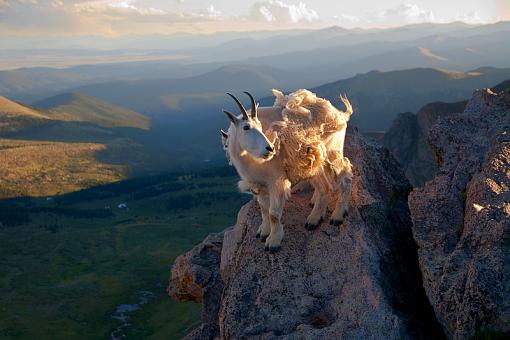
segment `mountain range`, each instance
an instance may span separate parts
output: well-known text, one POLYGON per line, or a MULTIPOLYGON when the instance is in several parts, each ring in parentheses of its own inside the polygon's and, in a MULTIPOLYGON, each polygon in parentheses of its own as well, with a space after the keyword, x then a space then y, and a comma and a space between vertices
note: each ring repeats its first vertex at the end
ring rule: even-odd
MULTIPOLYGON (((207 121, 217 121, 222 108, 232 108, 232 101, 225 96, 225 92, 239 92, 247 90, 260 98, 261 105, 271 105, 273 101, 272 97, 265 97, 273 87, 288 91, 306 86, 307 78, 300 74, 270 67, 243 65, 230 65, 201 75, 180 79, 166 79, 119 81, 87 85, 70 89, 71 93, 79 93, 84 108, 83 100, 93 101, 91 97, 139 112, 169 124, 183 121, 189 122, 198 117, 207 121)), ((485 67, 465 72, 453 71, 445 69, 421 68, 384 72, 373 71, 319 86, 311 89, 319 95, 330 99, 334 104, 339 105, 338 95, 345 92, 356 107, 352 122, 365 131, 382 131, 387 130, 398 112, 410 111, 414 112, 427 103, 435 101, 456 101, 467 97, 473 89, 492 86, 510 77, 510 69, 485 67)), ((78 95, 66 92, 51 99, 36 100, 33 105, 51 108, 51 104, 66 100, 70 102, 78 95)), ((62 118, 65 117, 66 106, 60 105, 58 109, 53 108, 53 113, 62 118)), ((115 115, 114 110, 102 104, 101 112, 115 115)), ((134 127, 139 127, 147 123, 139 117, 134 127)), ((98 103, 91 104, 98 111, 98 103)), ((75 118, 77 113, 74 109, 75 118)))
MULTIPOLYGON (((351 119, 354 124, 364 131, 383 131, 387 130, 398 113, 408 111, 415 112, 425 104, 436 101, 458 101, 468 97, 474 89, 493 86, 502 81, 510 78, 510 69, 501 69, 489 67, 485 67, 466 72, 458 72, 445 69, 419 68, 385 72, 373 71, 346 79, 323 85, 310 89, 320 96, 328 99, 340 108, 342 107, 338 96, 343 93, 347 94, 354 107, 354 113, 351 119)), ((266 98, 260 101, 264 104, 272 103, 273 98, 266 98)))
MULTIPOLYGON (((27 55, 43 54, 40 59, 53 55, 66 61, 77 56, 91 54, 94 59, 88 64, 80 59, 80 65, 66 68, 34 67, 0 71, 0 93, 14 99, 31 102, 89 84, 108 83, 120 81, 161 80, 176 81, 205 74, 232 65, 245 65, 260 73, 260 68, 269 68, 274 74, 286 73, 279 81, 284 88, 311 87, 349 77, 372 70, 387 71, 421 67, 444 68, 460 71, 467 71, 488 65, 496 67, 510 67, 507 57, 510 53, 510 22, 503 22, 487 25, 470 25, 457 22, 448 24, 422 24, 386 29, 355 29, 347 30, 336 26, 318 30, 304 30, 267 32, 221 33, 205 36, 183 35, 119 38, 119 40, 96 38, 97 45, 108 44, 108 50, 91 48, 95 39, 84 37, 80 40, 88 41, 80 45, 79 39, 58 50, 36 49, 37 43, 33 43, 34 47, 22 49, 6 42, 6 48, 0 54, 0 69, 3 59, 6 66, 11 59, 18 60, 27 55), (125 55, 137 56, 137 61, 126 61, 125 55), (128 41, 137 47, 129 47, 122 42, 128 41), (105 55, 101 65, 101 53, 105 55), (82 45, 88 46, 85 51, 82 45)), ((242 86, 249 89, 250 85, 247 80, 242 86)), ((53 46, 61 46, 56 41, 53 46)))
MULTIPOLYGON (((260 99, 261 105, 272 105, 274 98, 263 96, 272 88, 285 88, 285 84, 299 82, 300 78, 295 74, 268 67, 232 65, 197 76, 176 80, 149 80, 121 81, 83 86, 64 93, 39 100, 28 106, 3 98, 2 110, 20 113, 16 116, 0 115, 0 127, 5 137, 27 140, 101 143, 109 146, 99 153, 101 160, 126 165, 135 173, 142 171, 161 171, 175 167, 186 167, 192 164, 221 164, 225 162, 219 144, 210 142, 218 140, 218 129, 226 127, 228 123, 221 113, 222 108, 233 109, 235 104, 224 93, 234 88, 250 91, 260 99)), ((486 67, 466 72, 451 71, 443 69, 420 68, 387 72, 373 71, 310 89, 320 96, 327 98, 341 109, 338 94, 346 93, 355 107, 351 122, 365 132, 385 132, 399 112, 414 112, 427 103, 441 101, 460 101, 469 96, 473 89, 491 86, 510 78, 510 70, 486 67)))

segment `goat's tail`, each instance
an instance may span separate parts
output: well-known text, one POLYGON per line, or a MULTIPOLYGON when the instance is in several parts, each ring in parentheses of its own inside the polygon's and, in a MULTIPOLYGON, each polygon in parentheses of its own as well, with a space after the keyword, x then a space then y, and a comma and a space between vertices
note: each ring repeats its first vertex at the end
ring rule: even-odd
POLYGON ((349 117, 352 115, 353 111, 353 110, 352 106, 350 102, 345 94, 341 94, 339 97, 342 102, 346 108, 346 110, 344 111, 347 116, 349 117))

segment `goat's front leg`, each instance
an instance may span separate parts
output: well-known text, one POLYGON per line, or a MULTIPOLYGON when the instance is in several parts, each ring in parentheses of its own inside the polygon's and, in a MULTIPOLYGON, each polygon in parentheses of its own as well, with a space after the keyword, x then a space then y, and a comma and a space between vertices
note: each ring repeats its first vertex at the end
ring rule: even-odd
POLYGON ((261 213, 262 221, 257 231, 256 236, 257 238, 260 237, 261 241, 265 242, 271 231, 270 217, 269 213, 270 203, 269 194, 266 192, 262 192, 257 196, 257 200, 260 208, 261 213))
POLYGON ((281 223, 281 219, 285 202, 288 195, 290 191, 290 181, 284 181, 281 183, 275 183, 274 188, 271 188, 269 196, 270 200, 269 217, 271 230, 270 234, 267 238, 265 244, 265 250, 269 250, 271 252, 275 252, 280 249, 280 245, 284 235, 283 225, 281 223))
POLYGON ((313 230, 317 228, 322 222, 326 214, 327 210, 328 198, 328 194, 323 185, 318 178, 312 178, 311 182, 314 188, 314 193, 312 198, 313 204, 313 208, 310 214, 307 219, 305 226, 306 230, 313 230))
POLYGON ((338 188, 340 192, 337 201, 336 200, 335 208, 331 216, 330 224, 337 226, 341 224, 347 215, 349 207, 349 201, 352 189, 352 180, 353 176, 351 163, 348 158, 344 157, 344 164, 341 172, 337 176, 337 182, 338 188))

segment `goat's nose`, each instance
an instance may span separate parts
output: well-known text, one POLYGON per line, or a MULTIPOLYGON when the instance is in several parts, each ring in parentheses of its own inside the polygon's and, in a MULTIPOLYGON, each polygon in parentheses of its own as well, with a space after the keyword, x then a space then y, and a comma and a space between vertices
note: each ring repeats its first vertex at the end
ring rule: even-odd
POLYGON ((266 146, 265 150, 266 149, 268 151, 273 152, 274 151, 273 147, 269 146, 266 146))

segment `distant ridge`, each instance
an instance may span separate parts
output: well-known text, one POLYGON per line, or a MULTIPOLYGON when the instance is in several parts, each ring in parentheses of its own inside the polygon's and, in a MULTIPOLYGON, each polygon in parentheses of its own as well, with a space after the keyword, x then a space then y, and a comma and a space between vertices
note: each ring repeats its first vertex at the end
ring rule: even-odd
POLYGON ((303 77, 299 73, 268 66, 232 64, 234 65, 223 66, 212 71, 196 76, 179 79, 161 79, 122 81, 117 81, 83 86, 76 88, 76 92, 82 93, 152 116, 170 111, 199 112, 230 103, 225 97, 225 92, 240 90, 249 90, 255 95, 262 93, 270 93, 271 88, 283 88, 303 81, 303 77))
POLYGON ((149 119, 142 114, 117 106, 108 103, 95 98, 78 93, 72 93, 70 92, 44 99, 35 103, 34 106, 47 110, 47 117, 57 120, 70 121, 89 122, 101 126, 109 128, 114 127, 130 127, 144 129, 148 129, 150 124, 149 119))
POLYGON ((2 96, 0 96, 0 115, 2 116, 15 117, 24 116, 32 118, 37 118, 44 119, 48 118, 40 112, 28 106, 23 105, 2 96))
MULTIPOLYGON (((416 112, 425 104, 438 101, 451 102, 461 101, 469 97, 474 89, 488 87, 510 78, 510 68, 483 67, 471 71, 463 72, 437 68, 417 68, 385 72, 377 71, 372 71, 354 76, 350 78, 330 83, 311 89, 317 94, 330 100, 336 105, 341 105, 338 99, 339 93, 346 93, 353 103, 355 111, 352 117, 353 123, 365 131, 377 131, 386 130, 390 127, 393 120, 399 112, 416 112)), ((273 98, 268 101, 272 103, 273 98)))
POLYGON ((4 133, 12 133, 28 127, 32 127, 44 124, 51 120, 44 113, 34 108, 19 103, 2 96, 0 96, 0 139, 4 133))
POLYGON ((497 93, 500 92, 505 91, 509 92, 510 90, 510 79, 509 79, 493 87, 492 88, 493 91, 497 93))

